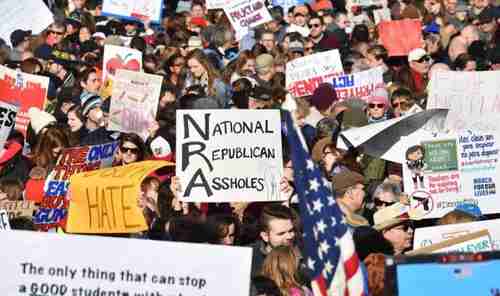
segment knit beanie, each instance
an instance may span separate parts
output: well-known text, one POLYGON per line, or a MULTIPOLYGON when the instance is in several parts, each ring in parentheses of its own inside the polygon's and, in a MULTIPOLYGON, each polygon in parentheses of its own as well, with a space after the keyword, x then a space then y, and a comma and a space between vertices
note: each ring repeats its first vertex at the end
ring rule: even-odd
POLYGON ((81 99, 82 113, 85 118, 91 110, 98 107, 101 107, 103 102, 102 101, 101 97, 97 95, 89 93, 85 93, 81 95, 81 99))
POLYGON ((51 114, 41 110, 39 108, 35 107, 31 107, 28 111, 28 117, 29 115, 31 125, 36 134, 38 135, 41 130, 45 127, 52 123, 56 123, 56 118, 51 114))

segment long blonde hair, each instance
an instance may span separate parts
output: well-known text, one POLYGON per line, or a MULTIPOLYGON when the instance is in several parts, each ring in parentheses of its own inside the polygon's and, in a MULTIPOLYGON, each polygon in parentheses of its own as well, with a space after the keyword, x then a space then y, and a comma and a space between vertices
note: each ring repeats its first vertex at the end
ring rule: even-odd
POLYGON ((272 249, 272 250, 266 257, 262 266, 261 275, 273 280, 279 288, 282 294, 286 296, 290 295, 290 288, 297 288, 301 289, 301 285, 297 280, 296 276, 299 266, 299 257, 298 250, 290 246, 279 246, 272 249))

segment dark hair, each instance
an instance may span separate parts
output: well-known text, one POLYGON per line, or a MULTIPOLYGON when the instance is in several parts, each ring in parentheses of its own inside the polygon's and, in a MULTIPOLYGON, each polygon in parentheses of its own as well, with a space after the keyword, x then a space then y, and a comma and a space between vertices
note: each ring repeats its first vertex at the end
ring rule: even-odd
POLYGON ((21 230, 36 231, 36 227, 31 218, 25 217, 17 217, 9 220, 11 228, 11 229, 16 230, 21 230))
POLYGON ((144 53, 146 49, 147 45, 145 41, 142 37, 136 36, 132 38, 130 44, 130 48, 136 49, 144 53))
POLYGON ((388 255, 394 255, 394 249, 392 245, 388 240, 384 238, 383 234, 369 226, 361 226, 354 229, 353 238, 355 245, 356 251, 361 261, 365 259, 369 254, 375 253, 382 253, 388 255))
POLYGON ((368 28, 365 24, 358 24, 354 26, 351 36, 351 43, 367 42, 367 44, 370 40, 370 36, 368 28))
POLYGON ((423 146, 419 145, 414 145, 407 149, 406 153, 405 154, 406 159, 408 159, 408 157, 410 154, 420 150, 425 157, 425 150, 423 146))
POLYGON ((294 215, 291 209, 283 205, 279 204, 272 204, 264 207, 259 220, 259 229, 262 231, 266 231, 270 230, 270 222, 275 219, 290 220, 294 221, 294 215))
POLYGON ((249 79, 245 78, 241 78, 237 80, 232 84, 233 89, 232 96, 232 100, 235 105, 238 109, 248 109, 249 96, 252 89, 252 84, 249 79))
POLYGON ((467 63, 471 61, 475 61, 472 56, 467 53, 463 53, 459 55, 458 55, 455 60, 453 64, 453 69, 456 71, 461 71, 465 69, 467 65, 467 63))
POLYGON ((175 217, 170 220, 169 227, 169 232, 170 236, 173 241, 189 242, 194 243, 205 243, 210 241, 210 236, 206 229, 205 225, 195 218, 188 216, 183 216, 179 217, 175 217))
POLYGON ((277 296, 282 296, 280 289, 278 287, 274 281, 266 277, 262 276, 257 276, 252 279, 252 288, 254 288, 257 296, 258 295, 277 296))
POLYGON ((22 182, 18 179, 5 179, 0 181, 0 191, 6 193, 8 200, 12 201, 23 200, 23 194, 24 186, 22 182))
POLYGON ((239 221, 235 216, 226 214, 216 214, 210 216, 207 218, 206 225, 209 230, 209 232, 214 234, 215 241, 213 243, 219 244, 224 237, 228 235, 230 225, 234 225, 235 229, 234 228, 235 244, 238 238, 239 230, 239 221))
POLYGON ((123 133, 120 137, 120 142, 119 140, 120 148, 124 143, 125 142, 130 142, 137 146, 138 148, 137 161, 140 161, 145 160, 148 154, 146 150, 146 147, 144 142, 141 137, 134 133, 123 133))
POLYGON ((46 131, 40 134, 40 136, 34 149, 34 156, 33 158, 36 165, 45 168, 55 164, 57 160, 53 157, 52 149, 59 147, 65 148, 69 147, 69 141, 68 136, 62 128, 55 126, 50 125, 46 127, 46 131))

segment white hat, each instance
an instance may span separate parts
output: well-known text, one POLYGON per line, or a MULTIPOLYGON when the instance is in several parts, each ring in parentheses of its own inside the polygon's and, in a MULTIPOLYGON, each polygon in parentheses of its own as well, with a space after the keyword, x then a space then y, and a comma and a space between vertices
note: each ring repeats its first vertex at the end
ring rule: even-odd
POLYGON ((31 125, 36 134, 40 134, 38 133, 45 127, 52 123, 56 122, 56 118, 51 114, 41 110, 39 108, 35 107, 31 107, 28 111, 28 117, 29 115, 31 125))
POLYGON ((100 39, 106 39, 106 35, 102 32, 95 32, 92 36, 93 38, 100 39))
POLYGON ((424 56, 428 54, 427 53, 424 49, 420 48, 416 48, 412 50, 411 50, 408 55, 408 62, 417 61, 424 56))
POLYGON ((401 223, 410 219, 409 211, 410 207, 407 205, 400 203, 395 203, 395 204, 385 208, 379 210, 375 212, 373 216, 374 222, 374 228, 380 231, 391 227, 401 223))
POLYGON ((164 138, 160 136, 158 136, 152 141, 150 145, 151 151, 152 151, 154 156, 158 158, 162 158, 165 157, 171 153, 171 147, 168 141, 164 138))

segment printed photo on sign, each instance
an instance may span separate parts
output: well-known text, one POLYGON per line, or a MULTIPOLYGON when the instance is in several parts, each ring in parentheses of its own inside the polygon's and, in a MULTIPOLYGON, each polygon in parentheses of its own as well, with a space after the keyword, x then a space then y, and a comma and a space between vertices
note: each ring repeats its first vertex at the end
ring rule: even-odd
POLYGON ((281 199, 279 189, 279 182, 283 174, 280 115, 278 110, 177 110, 177 124, 176 175, 180 178, 182 190, 182 200, 192 202, 226 202, 249 201, 275 201, 281 199))

